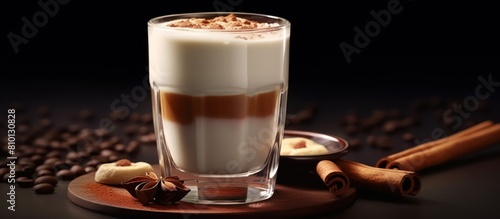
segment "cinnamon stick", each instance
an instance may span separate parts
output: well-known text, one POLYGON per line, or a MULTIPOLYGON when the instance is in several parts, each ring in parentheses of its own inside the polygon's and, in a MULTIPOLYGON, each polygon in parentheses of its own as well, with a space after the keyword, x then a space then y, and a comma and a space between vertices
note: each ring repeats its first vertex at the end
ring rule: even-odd
POLYGON ((428 167, 440 164, 466 154, 479 150, 500 142, 500 124, 496 124, 480 129, 472 133, 454 138, 449 138, 437 145, 424 150, 419 151, 409 155, 402 157, 390 162, 387 166, 387 168, 394 168, 404 170, 418 171, 428 167))
POLYGON ((350 185, 350 181, 349 178, 336 164, 329 160, 321 160, 316 166, 316 171, 321 178, 325 184, 329 189, 329 191, 335 195, 340 195, 349 189, 350 185))
POLYGON ((454 134, 443 138, 432 141, 427 142, 397 153, 386 156, 379 159, 375 165, 377 167, 383 168, 387 168, 389 163, 403 157, 431 148, 445 142, 462 137, 468 135, 477 131, 493 125, 494 124, 491 120, 487 120, 470 127, 454 134))
POLYGON ((333 161, 349 178, 352 184, 358 188, 383 194, 395 196, 416 196, 419 192, 421 188, 421 182, 420 177, 416 172, 411 171, 381 168, 375 167, 352 161, 341 159, 333 161))

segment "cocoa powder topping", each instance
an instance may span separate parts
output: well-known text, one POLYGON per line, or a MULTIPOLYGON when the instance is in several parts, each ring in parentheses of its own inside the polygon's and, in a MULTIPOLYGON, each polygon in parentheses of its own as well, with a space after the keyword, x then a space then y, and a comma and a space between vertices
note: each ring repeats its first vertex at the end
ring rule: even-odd
POLYGON ((234 14, 230 14, 226 16, 219 16, 212 19, 198 18, 193 18, 178 20, 168 23, 167 26, 172 27, 188 28, 201 29, 228 30, 239 30, 254 29, 270 27, 277 26, 277 23, 263 23, 238 17, 234 14))

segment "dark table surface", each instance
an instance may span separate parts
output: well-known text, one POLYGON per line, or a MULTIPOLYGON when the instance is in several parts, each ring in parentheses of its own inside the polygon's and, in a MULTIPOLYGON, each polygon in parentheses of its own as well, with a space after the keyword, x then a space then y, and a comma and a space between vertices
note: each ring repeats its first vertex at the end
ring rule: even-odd
MULTIPOLYGON (((499 33, 498 28, 500 8, 491 1, 389 1, 336 1, 328 6, 313 1, 186 1, 114 2, 110 1, 8 1, 1 7, 2 45, 0 100, 0 137, 5 147, 8 108, 16 109, 16 125, 24 123, 33 129, 47 122, 39 112, 51 112, 47 116, 53 127, 63 127, 75 123, 90 128, 98 128, 100 122, 109 118, 112 111, 123 110, 129 115, 149 114, 151 110, 147 76, 147 20, 155 16, 174 13, 205 11, 244 11, 270 14, 288 18, 292 24, 290 58, 290 89, 288 103, 288 114, 295 114, 311 102, 317 103, 317 110, 311 119, 298 124, 289 124, 285 128, 335 135, 353 141, 360 138, 362 145, 357 149, 351 148, 345 158, 372 166, 380 158, 416 145, 401 140, 402 130, 389 135, 393 142, 392 147, 384 149, 373 147, 366 143, 367 136, 382 134, 379 126, 368 133, 349 134, 341 121, 348 113, 355 112, 365 119, 378 110, 399 111, 401 117, 418 115, 420 123, 407 129, 420 141, 441 138, 440 131, 448 135, 484 120, 500 121, 499 33), (400 2, 400 8, 377 29, 375 16, 382 16, 388 7, 397 7, 400 2), (367 30, 367 25, 372 27, 369 41, 361 42, 359 30, 367 30), (361 47, 347 55, 339 45, 355 45, 361 47), (82 112, 93 112, 93 119, 83 120, 76 115, 82 112), (317 20, 329 21, 326 26, 317 20), (451 120, 444 124, 443 116, 451 120)), ((422 178, 422 188, 418 196, 396 199, 368 192, 360 192, 355 202, 345 208, 322 215, 312 215, 307 218, 497 218, 500 213, 500 143, 419 172, 422 178)), ((39 217, 101 219, 114 217, 79 207, 68 200, 66 191, 69 181, 60 180, 53 194, 39 195, 29 188, 15 188, 15 212, 8 210, 8 183, 1 182, 0 218, 35 218, 39 217)), ((131 159, 157 163, 155 144, 144 144, 131 159)), ((123 136, 124 128, 130 121, 112 121, 116 128, 111 135, 123 136)), ((18 141, 30 134, 18 132, 18 141)), ((152 124, 141 124, 151 131, 152 124)), ((0 160, 4 160, 7 155, 3 152, 0 160)))
MULTIPOLYGON (((379 126, 366 133, 348 134, 341 121, 349 112, 356 112, 362 117, 367 117, 376 110, 396 110, 400 113, 398 119, 411 115, 419 115, 420 123, 405 130, 413 133, 421 141, 432 139, 436 130, 442 130, 448 135, 475 123, 486 120, 500 121, 499 115, 500 105, 498 100, 500 95, 494 92, 487 98, 470 110, 461 118, 456 117, 452 124, 457 126, 444 125, 442 121, 444 111, 452 109, 453 103, 465 105, 477 103, 470 100, 477 96, 476 88, 482 84, 476 81, 457 90, 449 89, 424 89, 417 92, 413 89, 393 88, 368 90, 364 89, 350 90, 346 88, 323 95, 312 95, 307 92, 318 92, 314 89, 301 89, 291 86, 288 104, 288 114, 296 113, 311 102, 317 103, 317 108, 312 118, 297 124, 288 124, 285 129, 310 131, 339 136, 351 140, 355 138, 362 140, 362 145, 352 150, 343 158, 371 165, 383 156, 400 151, 415 145, 401 140, 402 130, 388 135, 394 140, 392 147, 384 149, 369 146, 365 140, 369 134, 376 135, 383 134, 379 126)), ((500 173, 500 145, 496 144, 437 166, 419 171, 422 178, 422 188, 419 195, 396 199, 367 191, 359 192, 355 202, 345 208, 320 215, 310 215, 319 218, 364 218, 368 217, 393 218, 440 218, 444 216, 451 218, 493 218, 500 213, 498 206, 500 202, 500 173)), ((16 109, 18 123, 27 123, 36 126, 40 121, 40 109, 47 107, 50 113, 47 117, 53 122, 53 127, 61 127, 75 123, 92 128, 98 127, 99 121, 110 116, 113 103, 125 96, 142 89, 147 90, 142 83, 137 82, 135 86, 116 87, 112 89, 99 86, 83 91, 82 87, 77 88, 78 92, 59 92, 43 91, 32 93, 19 92, 16 96, 7 100, 5 107, 16 109), (85 109, 93 113, 92 119, 84 120, 74 116, 85 109)), ((7 210, 8 203, 2 201, 0 212, 3 218, 33 218, 41 215, 64 218, 113 218, 113 216, 91 211, 76 205, 68 200, 66 191, 69 181, 60 179, 54 193, 45 195, 36 194, 31 188, 15 188, 15 212, 7 210)), ((154 144, 144 143, 138 154, 129 156, 134 160, 141 160, 154 164, 158 163, 154 144)), ((150 114, 150 100, 149 95, 145 98, 135 99, 129 110, 130 114, 150 114)), ((5 199, 7 200, 8 184, 4 182, 0 186, 5 199)), ((116 127, 125 127, 129 121, 115 121, 116 127)), ((117 128, 111 134, 121 136, 124 130, 117 128)), ((151 123, 143 125, 152 129, 151 123)))

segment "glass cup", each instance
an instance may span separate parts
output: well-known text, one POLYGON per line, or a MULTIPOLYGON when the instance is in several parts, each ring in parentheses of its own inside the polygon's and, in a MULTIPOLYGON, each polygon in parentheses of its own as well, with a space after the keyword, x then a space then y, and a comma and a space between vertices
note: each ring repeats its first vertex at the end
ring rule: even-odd
POLYGON ((162 176, 179 176, 191 190, 181 201, 202 204, 245 204, 269 199, 274 193, 286 112, 288 85, 290 23, 285 19, 273 16, 250 13, 235 13, 208 12, 202 13, 175 14, 157 17, 148 21, 148 36, 150 83, 152 90, 152 105, 160 168, 162 176), (174 27, 166 24, 178 19, 201 18, 209 19, 230 14, 253 21, 273 24, 263 28, 231 30, 174 27))

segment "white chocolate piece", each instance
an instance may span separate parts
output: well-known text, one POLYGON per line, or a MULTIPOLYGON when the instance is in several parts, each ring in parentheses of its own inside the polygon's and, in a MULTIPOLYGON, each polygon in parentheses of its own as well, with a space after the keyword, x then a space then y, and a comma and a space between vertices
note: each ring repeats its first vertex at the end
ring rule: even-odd
POLYGON ((132 162, 130 166, 117 166, 115 161, 110 163, 101 164, 97 170, 95 174, 95 181, 99 183, 107 184, 112 185, 119 185, 124 182, 134 177, 141 176, 146 176, 146 172, 154 172, 153 167, 149 163, 143 162, 132 162))
POLYGON ((305 155, 318 155, 328 153, 328 151, 326 147, 325 146, 314 141, 306 138, 298 137, 294 137, 292 138, 285 138, 283 139, 281 148, 280 155, 290 156, 305 155), (304 144, 303 142, 305 142, 305 148, 304 146, 303 148, 304 144))

